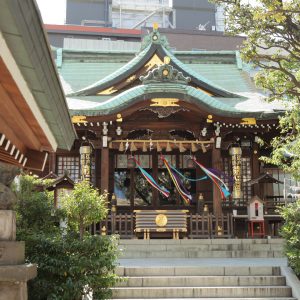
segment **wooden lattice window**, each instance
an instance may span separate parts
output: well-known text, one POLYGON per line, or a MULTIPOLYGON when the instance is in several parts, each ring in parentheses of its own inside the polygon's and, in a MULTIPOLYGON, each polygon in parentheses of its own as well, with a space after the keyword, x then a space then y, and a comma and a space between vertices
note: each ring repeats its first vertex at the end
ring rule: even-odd
POLYGON ((57 159, 57 173, 59 176, 64 174, 64 171, 67 170, 70 177, 71 178, 75 181, 79 180, 80 178, 80 160, 79 156, 58 156, 57 159))

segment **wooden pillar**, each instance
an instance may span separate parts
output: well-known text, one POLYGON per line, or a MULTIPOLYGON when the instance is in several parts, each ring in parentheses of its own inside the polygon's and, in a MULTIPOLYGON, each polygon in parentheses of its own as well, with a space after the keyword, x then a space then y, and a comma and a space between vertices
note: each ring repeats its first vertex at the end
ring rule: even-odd
POLYGON ((51 172, 56 173, 56 153, 54 152, 50 152, 49 155, 49 173, 51 172))
POLYGON ((99 149, 95 149, 94 156, 95 154, 95 187, 98 187, 96 188, 101 189, 101 150, 99 149))
MULTIPOLYGON (((256 178, 258 177, 260 173, 259 164, 259 148, 257 143, 254 143, 253 145, 252 162, 252 178, 256 178)), ((254 184, 253 187, 253 194, 259 196, 259 197, 263 197, 260 192, 259 184, 254 184)))
POLYGON ((101 153, 101 192, 105 191, 104 190, 108 191, 109 189, 109 149, 107 148, 102 148, 101 153))
MULTIPOLYGON (((216 217, 217 216, 222 214, 222 204, 221 206, 222 200, 221 195, 219 190, 217 186, 214 183, 213 185, 213 213, 216 217)), ((216 149, 213 145, 212 154, 212 168, 223 170, 223 165, 221 153, 221 149, 216 149)))

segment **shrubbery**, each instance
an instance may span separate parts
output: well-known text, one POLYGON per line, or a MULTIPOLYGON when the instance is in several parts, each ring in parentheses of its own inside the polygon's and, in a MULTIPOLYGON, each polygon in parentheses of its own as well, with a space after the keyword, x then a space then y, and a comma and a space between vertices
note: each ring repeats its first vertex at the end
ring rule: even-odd
MULTIPOLYGON (((116 236, 90 236, 86 231, 80 240, 79 233, 69 228, 63 235, 60 229, 57 225, 60 219, 65 218, 70 213, 60 210, 53 211, 53 194, 48 192, 36 190, 36 186, 41 184, 41 181, 32 176, 25 175, 20 178, 20 184, 17 189, 18 201, 16 208, 17 216, 17 235, 19 240, 25 241, 26 249, 26 258, 27 262, 38 264, 38 276, 29 282, 28 287, 29 299, 36 300, 52 299, 71 300, 81 299, 84 294, 93 290, 94 299, 108 299, 110 294, 109 288, 113 286, 118 279, 114 272, 118 251, 118 242, 116 236)), ((105 204, 102 198, 98 195, 99 199, 95 199, 98 193, 84 182, 80 189, 84 188, 87 195, 91 190, 92 200, 103 206, 100 213, 103 218, 106 211, 105 204)), ((79 228, 79 225, 72 227, 79 228)), ((76 225, 73 220, 72 225, 76 225)))
POLYGON ((298 276, 300 276, 300 200, 298 200, 294 203, 290 204, 286 207, 280 208, 280 212, 285 222, 281 229, 281 235, 285 238, 286 242, 285 249, 285 253, 288 259, 290 265, 298 276))

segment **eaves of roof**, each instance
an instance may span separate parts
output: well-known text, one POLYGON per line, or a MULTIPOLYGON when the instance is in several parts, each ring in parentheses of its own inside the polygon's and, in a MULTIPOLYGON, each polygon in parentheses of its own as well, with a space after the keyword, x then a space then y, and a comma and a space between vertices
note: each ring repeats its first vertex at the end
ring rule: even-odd
POLYGON ((50 49, 39 11, 34 0, 5 0, 1 2, 0 17, 0 25, 2 33, 13 56, 30 90, 31 90, 37 105, 56 140, 58 147, 64 149, 70 149, 76 137, 76 133, 71 122, 64 94, 54 62, 53 62, 50 49))
POLYGON ((200 90, 188 85, 175 83, 159 83, 155 84, 140 85, 127 90, 112 98, 101 102, 94 101, 88 101, 89 97, 67 97, 71 115, 99 116, 104 115, 108 115, 119 112, 141 101, 157 97, 162 97, 166 96, 179 98, 183 101, 194 104, 204 110, 216 115, 220 116, 236 118, 255 117, 258 119, 273 119, 278 116, 278 112, 269 110, 267 111, 262 107, 261 109, 257 106, 257 101, 251 110, 248 105, 243 108, 243 103, 246 103, 248 99, 241 96, 234 98, 218 98, 210 96, 200 90))

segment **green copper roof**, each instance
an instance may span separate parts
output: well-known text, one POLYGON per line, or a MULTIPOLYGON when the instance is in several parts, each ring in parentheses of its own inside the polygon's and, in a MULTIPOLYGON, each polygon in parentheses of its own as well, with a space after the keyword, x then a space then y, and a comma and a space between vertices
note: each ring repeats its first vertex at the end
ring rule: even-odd
POLYGON ((185 84, 171 83, 149 83, 151 84, 137 86, 123 92, 116 96, 104 101, 95 101, 95 97, 91 96, 87 96, 78 98, 67 98, 68 100, 70 111, 72 115, 85 115, 89 116, 106 115, 116 113, 138 102, 155 97, 160 97, 163 95, 170 97, 178 97, 186 102, 192 103, 209 112, 217 115, 231 117, 255 117, 258 119, 267 119, 275 116, 276 112, 269 106, 263 106, 262 103, 254 102, 255 107, 252 107, 252 112, 248 107, 252 105, 248 98, 229 98, 225 101, 221 98, 212 97, 203 92, 185 84))

